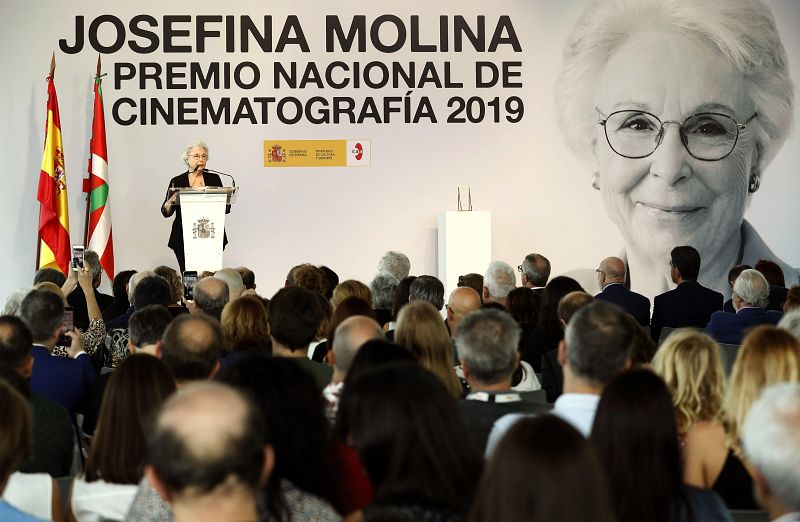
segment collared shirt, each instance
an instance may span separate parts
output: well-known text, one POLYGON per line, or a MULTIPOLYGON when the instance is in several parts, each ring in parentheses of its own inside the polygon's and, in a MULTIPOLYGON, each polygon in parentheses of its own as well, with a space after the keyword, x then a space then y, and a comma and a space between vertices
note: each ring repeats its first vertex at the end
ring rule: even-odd
POLYGON ((465 400, 473 400, 482 402, 495 403, 499 404, 504 403, 521 402, 521 398, 519 394, 514 392, 494 392, 478 391, 468 394, 465 398, 465 400))
POLYGON ((586 437, 590 435, 592 426, 597 408, 600 399, 600 395, 590 394, 567 393, 562 395, 555 401, 553 413, 557 415, 572 425, 586 437))

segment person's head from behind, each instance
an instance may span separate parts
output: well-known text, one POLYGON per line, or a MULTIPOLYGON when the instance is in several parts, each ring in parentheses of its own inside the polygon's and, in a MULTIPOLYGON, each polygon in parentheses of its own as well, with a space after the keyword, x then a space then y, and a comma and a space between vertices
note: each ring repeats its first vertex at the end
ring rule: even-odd
POLYGON ((125 270, 116 274, 112 283, 112 293, 115 301, 124 305, 129 305, 130 303, 128 291, 128 285, 132 276, 137 273, 135 270, 125 270))
POLYGON ((323 413, 323 400, 312 376, 298 365, 281 358, 273 358, 263 354, 244 354, 220 373, 218 380, 246 393, 252 397, 270 429, 269 440, 275 450, 275 468, 268 487, 267 498, 272 515, 280 503, 274 498, 280 491, 280 480, 287 479, 302 490, 326 498, 331 484, 329 464, 328 437, 330 430, 323 413))
POLYGON ((340 324, 347 319, 354 316, 364 316, 371 319, 377 324, 377 322, 374 310, 367 301, 361 298, 353 296, 345 299, 339 303, 333 311, 328 325, 327 336, 327 342, 329 350, 334 345, 337 331, 340 324))
POLYGON ((32 372, 33 366, 32 349, 33 341, 31 332, 22 320, 13 316, 0 316, 0 364, 4 364, 15 369, 22 377, 29 379, 32 372))
POLYGON ((172 315, 167 308, 161 305, 148 305, 134 311, 128 321, 128 348, 131 353, 142 353, 160 357, 162 346, 162 338, 165 331, 172 320, 172 315))
POLYGON ((161 356, 162 360, 170 370, 176 380, 180 385, 193 381, 204 380, 213 376, 220 366, 218 361, 223 352, 224 346, 224 336, 219 322, 212 318, 204 315, 193 315, 185 314, 174 319, 164 332, 161 356))
POLYGON ((731 289, 733 289, 733 286, 737 278, 744 270, 754 268, 749 265, 743 264, 739 264, 730 269, 728 273, 728 282, 731 289))
MULTIPOLYGON (((487 389, 487 387, 496 387, 500 390, 510 389, 513 374, 519 362, 518 346, 520 335, 520 328, 514 319, 507 313, 499 310, 481 309, 466 316, 461 323, 454 339, 465 378, 473 390, 487 389)), ((534 293, 529 289, 523 289, 530 293, 534 293)))
POLYGON ((508 264, 502 261, 495 260, 490 263, 484 276, 483 299, 485 303, 491 301, 496 302, 505 303, 509 293, 516 287, 516 274, 513 268, 508 264))
POLYGON ((587 293, 582 291, 571 291, 559 300, 556 311, 559 322, 564 329, 574 314, 583 307, 595 301, 594 297, 587 293))
POLYGON ((88 481, 102 480, 117 484, 137 484, 142 477, 146 458, 146 425, 149 418, 175 390, 175 381, 167 368, 159 358, 143 355, 133 355, 124 359, 114 372, 103 395, 96 431, 86 464, 85 473, 88 481))
POLYGON ((787 313, 800 307, 800 286, 793 286, 788 289, 785 301, 784 300, 783 309, 784 313, 787 313))
POLYGON ((560 336, 563 330, 563 326, 559 320, 558 309, 559 304, 562 298, 571 292, 579 291, 584 292, 583 287, 575 280, 569 277, 563 276, 557 276, 549 281, 542 294, 542 307, 540 312, 538 325, 540 330, 544 333, 551 336, 553 335, 560 336))
POLYGON ((613 283, 624 283, 626 276, 626 267, 624 261, 617 257, 609 257, 602 260, 598 269, 597 268, 598 278, 598 282, 601 289, 607 285, 613 283))
POLYGON ((22 320, 31 332, 33 342, 52 348, 55 344, 63 328, 64 306, 63 300, 56 294, 46 290, 34 289, 23 299, 20 309, 20 315, 22 320))
MULTIPOLYGON (((204 500, 213 499, 220 502, 227 498, 243 495, 252 503, 251 508, 255 511, 255 493, 266 481, 272 466, 273 456, 271 448, 264 443, 267 439, 265 422, 255 406, 241 393, 225 385, 214 383, 197 383, 174 395, 165 403, 159 414, 154 427, 147 437, 148 460, 146 475, 162 497, 171 504, 176 513, 191 505, 202 505, 204 500)), ((214 504, 202 506, 207 509, 214 509, 214 504)))
POLYGON ((53 268, 42 268, 37 271, 34 277, 33 284, 35 285, 44 282, 50 282, 55 284, 59 287, 63 286, 66 281, 66 277, 60 270, 53 268))
POLYGON ((240 297, 245 289, 244 283, 240 274, 236 269, 230 268, 223 268, 214 273, 214 277, 223 281, 226 283, 229 289, 229 301, 234 301, 240 297))
POLYGON ((534 326, 537 322, 542 300, 541 294, 537 292, 533 292, 524 286, 513 290, 509 293, 507 298, 506 307, 513 318, 523 327, 534 326))
POLYGON ((396 290, 400 280, 389 274, 377 274, 370 283, 369 287, 373 297, 373 306, 377 309, 383 309, 390 310, 392 306, 396 290))
POLYGON ((633 333, 623 311, 615 305, 600 301, 596 301, 579 309, 567 325, 564 339, 559 347, 559 360, 565 368, 565 392, 569 381, 576 381, 595 390, 599 391, 629 364, 633 333))
POLYGON ((630 357, 631 367, 648 367, 652 360, 657 350, 657 345, 652 339, 649 330, 645 330, 637 320, 630 314, 625 314, 625 318, 633 335, 631 346, 631 353, 630 357))
POLYGON ((785 279, 783 271, 777 263, 773 261, 761 259, 756 262, 753 268, 762 274, 767 281, 769 285, 781 287, 785 287, 785 279))
POLYGON ((793 334, 796 338, 800 339, 800 309, 793 309, 785 312, 778 324, 779 327, 793 334))
POLYGON ((359 349, 368 341, 384 339, 383 331, 374 319, 364 315, 356 315, 347 318, 338 325, 332 347, 332 355, 331 362, 334 368, 334 381, 340 381, 344 379, 359 349))
POLYGON ((523 286, 534 288, 538 288, 545 287, 548 281, 550 275, 551 267, 549 260, 543 256, 537 253, 531 253, 526 256, 521 266, 521 282, 523 286))
POLYGON ((433 276, 427 275, 423 275, 416 278, 411 284, 409 291, 409 302, 416 301, 423 301, 432 305, 437 311, 442 309, 444 305, 444 286, 440 280, 433 276))
POLYGON ((468 314, 475 310, 479 309, 482 303, 480 296, 475 290, 470 287, 458 287, 451 292, 446 306, 447 312, 446 320, 450 330, 451 337, 455 335, 459 325, 468 314))
POLYGON ((326 286, 325 290, 324 297, 329 300, 332 298, 334 289, 339 283, 339 277, 337 273, 329 267, 322 265, 318 267, 323 273, 325 277, 325 282, 326 286))
POLYGON ((614 520, 607 480, 592 445, 571 425, 554 415, 544 415, 531 418, 524 418, 514 424, 501 441, 484 469, 469 522, 492 522, 498 520, 568 520, 572 522, 609 522, 614 520))
POLYGON ((154 273, 166 280, 170 288, 171 292, 170 304, 175 304, 181 301, 183 297, 183 285, 182 278, 174 268, 164 265, 160 265, 153 270, 154 273))
POLYGON ((653 370, 663 378, 672 396, 679 435, 686 435, 692 426, 698 422, 720 419, 726 380, 719 347, 715 341, 705 334, 689 328, 674 330, 659 348, 653 360, 653 370))
POLYGON ((32 454, 32 421, 30 408, 26 399, 5 380, 0 379, 0 493, 4 489, 8 479, 32 454))
POLYGON ((145 306, 154 305, 169 306, 172 302, 173 292, 167 280, 160 276, 154 274, 135 278, 136 283, 133 289, 131 303, 135 309, 139 309, 145 306))
POLYGON ((194 295, 194 312, 211 316, 219 321, 221 318, 222 311, 230 299, 229 288, 225 282, 212 276, 201 279, 194 285, 193 293, 194 295))
POLYGON ((392 310, 392 317, 394 321, 396 321, 401 309, 408 304, 411 284, 416 280, 416 276, 410 276, 401 280, 396 290, 392 310))
POLYGON ((348 279, 336 285, 333 291, 330 301, 331 306, 335 309, 346 299, 350 297, 357 297, 362 299, 368 303, 371 308, 374 308, 372 294, 368 286, 361 282, 353 279, 348 279))
POLYGON ((314 338, 323 316, 317 294, 309 290, 296 286, 290 286, 279 290, 273 297, 270 303, 268 312, 270 332, 273 343, 273 348, 282 348, 291 352, 307 350, 309 345, 314 338))
POLYGON ((268 312, 261 299, 257 296, 246 295, 228 303, 224 308, 221 315, 221 324, 229 350, 242 350, 271 351, 271 341, 269 333, 268 312))
POLYGON ((100 285, 102 272, 102 268, 99 256, 95 251, 89 250, 85 250, 84 257, 84 266, 89 268, 92 278, 93 285, 96 289, 100 285))
POLYGON ((241 266, 236 268, 236 269, 240 275, 243 284, 246 290, 255 290, 256 288, 255 275, 252 269, 243 266, 241 266))
MULTIPOLYGON (((361 346, 352 360, 344 381, 345 387, 362 376, 375 370, 395 363, 402 362, 416 363, 416 358, 405 348, 391 341, 384 339, 369 340, 361 346)), ((343 434, 342 439, 347 435, 343 434)))
POLYGON ((325 272, 313 265, 308 263, 303 264, 292 267, 287 275, 285 287, 294 286, 300 287, 324 296, 327 286, 327 282, 325 272))
POLYGON ((439 313, 432 305, 425 301, 411 301, 407 306, 403 308, 398 319, 395 335, 395 341, 413 354, 421 366, 434 373, 454 396, 461 396, 461 386, 453 368, 454 357, 452 343, 439 313))
POLYGON ((393 276, 399 281, 409 276, 411 264, 409 258, 403 253, 396 251, 388 251, 379 260, 377 269, 379 274, 387 274, 393 276))
POLYGON ((729 441, 736 447, 740 444, 741 430, 752 405, 765 387, 779 383, 800 381, 800 341, 787 331, 773 326, 762 325, 755 328, 746 335, 736 355, 723 405, 726 415, 729 441))
MULTIPOLYGON (((469 273, 458 277, 457 287, 468 287, 474 289, 478 294, 482 296, 483 282, 483 275, 475 273, 469 273)), ((481 303, 483 302, 481 299, 481 303)))
POLYGON ((609 479, 612 497, 619 520, 674 521, 672 514, 682 507, 675 500, 682 497, 682 478, 680 449, 671 397, 663 380, 650 370, 638 369, 622 373, 607 385, 600 399, 590 437, 609 479), (645 483, 641 477, 649 477, 645 483))
POLYGON ((737 278, 733 286, 732 297, 733 305, 736 310, 745 307, 757 307, 762 308, 766 306, 768 302, 770 288, 769 284, 762 274, 756 270, 752 269, 745 269, 737 278))
POLYGON ((473 494, 480 472, 481 458, 471 441, 463 435, 467 428, 448 392, 432 374, 412 363, 396 363, 363 375, 345 386, 339 409, 339 427, 353 443, 375 489, 374 502, 398 502, 437 506, 462 514, 473 494))
POLYGON ((672 249, 670 256, 670 263, 672 278, 673 282, 693 281, 697 279, 700 270, 701 260, 699 252, 693 246, 678 246, 672 249))
POLYGON ((767 388, 753 405, 746 419, 743 431, 743 447, 749 463, 753 467, 754 493, 759 504, 767 510, 773 520, 787 513, 800 511, 800 429, 800 383, 784 383, 767 388))

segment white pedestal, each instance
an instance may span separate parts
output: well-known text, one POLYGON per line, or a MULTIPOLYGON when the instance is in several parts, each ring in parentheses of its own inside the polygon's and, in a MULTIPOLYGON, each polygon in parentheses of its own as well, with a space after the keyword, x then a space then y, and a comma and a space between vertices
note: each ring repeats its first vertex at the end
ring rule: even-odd
POLYGON ((484 274, 491 260, 491 213, 487 211, 463 211, 459 212, 446 212, 439 215, 438 222, 438 275, 445 287, 445 301, 450 292, 457 287, 458 277, 470 273, 484 274))
POLYGON ((199 191, 195 193, 181 193, 180 198, 182 213, 183 232, 186 269, 200 271, 208 270, 215 271, 222 268, 222 261, 225 215, 226 204, 228 199, 225 193, 205 193, 199 191))

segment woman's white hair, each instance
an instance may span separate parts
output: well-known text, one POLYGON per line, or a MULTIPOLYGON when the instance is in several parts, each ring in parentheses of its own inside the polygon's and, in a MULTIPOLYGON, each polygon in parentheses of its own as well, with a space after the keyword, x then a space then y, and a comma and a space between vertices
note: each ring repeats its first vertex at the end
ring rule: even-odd
POLYGON ((206 151, 206 156, 209 156, 209 150, 207 145, 203 141, 199 140, 195 140, 186 145, 184 149, 181 157, 184 163, 187 165, 189 164, 188 160, 189 154, 193 148, 202 148, 206 151))
POLYGON ((563 131, 568 144, 581 156, 590 156, 595 143, 597 119, 592 99, 597 79, 616 50, 635 32, 667 28, 685 36, 696 38, 718 49, 742 75, 758 114, 754 127, 760 152, 758 168, 763 169, 781 148, 791 128, 793 113, 793 85, 788 69, 786 52, 779 36, 770 8, 761 0, 597 0, 587 7, 568 38, 563 51, 561 69, 558 76, 555 101, 563 131))

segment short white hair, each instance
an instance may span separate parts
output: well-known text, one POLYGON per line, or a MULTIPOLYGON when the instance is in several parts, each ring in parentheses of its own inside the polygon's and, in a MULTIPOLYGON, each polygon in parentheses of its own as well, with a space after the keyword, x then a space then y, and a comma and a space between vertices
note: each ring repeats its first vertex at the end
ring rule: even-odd
POLYGON ((591 95, 597 90, 597 80, 614 52, 634 33, 645 27, 653 30, 670 29, 681 35, 698 39, 717 49, 743 77, 758 115, 753 126, 760 151, 758 166, 761 170, 769 163, 784 143, 792 125, 794 87, 789 73, 787 55, 777 30, 771 10, 762 0, 709 0, 701 2, 694 0, 599 0, 589 4, 564 45, 561 69, 558 76, 555 102, 566 141, 578 155, 590 156, 595 141, 597 118, 591 95))
POLYGON ((499 299, 506 299, 508 295, 516 286, 516 274, 513 268, 509 264, 502 261, 495 260, 491 262, 484 276, 484 286, 488 289, 490 298, 499 299))
POLYGON ((788 331, 793 334, 796 338, 800 339, 800 308, 796 308, 785 313, 779 322, 778 327, 788 331))
POLYGON ((189 154, 192 150, 196 148, 200 148, 204 149, 207 157, 209 156, 209 149, 207 145, 203 141, 199 140, 195 140, 187 144, 184 149, 181 157, 183 162, 188 165, 189 154))
POLYGON ((214 277, 225 282, 229 289, 229 296, 234 298, 240 296, 245 289, 245 287, 240 273, 236 269, 230 268, 223 268, 214 273, 214 277))
POLYGON ((386 274, 394 276, 399 281, 409 276, 411 266, 409 258, 403 253, 396 251, 387 251, 381 258, 378 264, 378 274, 386 274))
POLYGON ((30 291, 32 289, 19 289, 11 293, 8 297, 3 308, 2 315, 11 315, 16 317, 20 317, 20 311, 21 303, 30 291))
POLYGON ((790 511, 800 511, 800 383, 783 383, 766 388, 759 399, 752 406, 743 426, 743 446, 749 460, 765 478, 773 494, 782 505, 790 511))
POLYGON ((770 286, 763 275, 755 269, 747 269, 741 272, 734 283, 733 290, 733 294, 743 300, 746 305, 750 306, 765 307, 768 302, 770 286))

